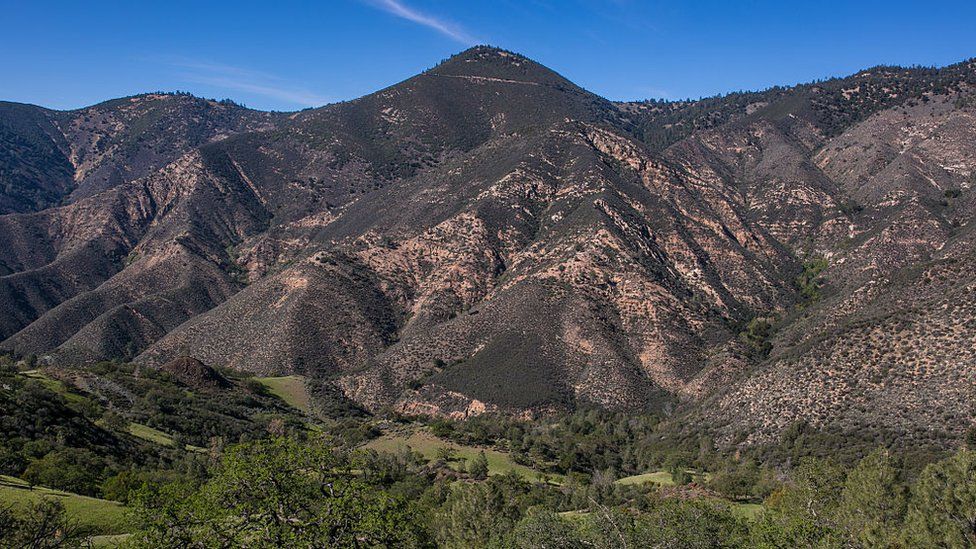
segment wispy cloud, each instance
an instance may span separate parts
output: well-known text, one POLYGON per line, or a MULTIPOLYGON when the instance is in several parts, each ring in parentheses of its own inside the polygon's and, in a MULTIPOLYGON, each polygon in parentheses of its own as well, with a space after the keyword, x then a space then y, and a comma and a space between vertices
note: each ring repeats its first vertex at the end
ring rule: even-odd
POLYGON ((429 28, 465 45, 475 45, 478 41, 457 24, 444 19, 423 13, 406 5, 402 0, 363 0, 368 4, 400 18, 429 28))
POLYGON ((637 97, 641 99, 647 98, 668 99, 674 99, 671 93, 665 89, 645 86, 639 88, 637 97))
POLYGON ((247 93, 264 97, 289 104, 304 107, 320 106, 333 101, 330 98, 316 93, 299 86, 292 85, 280 77, 267 73, 229 65, 181 59, 163 61, 168 65, 180 69, 179 77, 186 82, 206 85, 221 89, 247 93))

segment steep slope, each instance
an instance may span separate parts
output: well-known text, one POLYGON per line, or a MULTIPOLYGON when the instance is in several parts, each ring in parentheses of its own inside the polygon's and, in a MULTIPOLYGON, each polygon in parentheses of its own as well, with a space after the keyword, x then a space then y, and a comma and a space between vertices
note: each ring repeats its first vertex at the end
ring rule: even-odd
POLYGON ((526 415, 592 404, 612 408, 661 408, 679 401, 690 420, 707 425, 724 442, 770 440, 797 421, 858 431, 866 427, 913 438, 936 429, 957 437, 974 419, 962 405, 972 394, 973 338, 969 296, 976 164, 976 67, 971 61, 942 69, 875 68, 847 78, 694 102, 611 104, 522 56, 480 46, 457 55, 429 71, 361 99, 288 115, 266 115, 182 96, 137 96, 66 114, 23 107, 3 155, 19 175, 9 202, 26 212, 0 216, 0 301, 10 312, 0 320, 2 348, 67 366, 118 357, 161 368, 177 359, 270 374, 301 373, 369 408, 462 416, 493 411, 526 415), (948 400, 942 408, 907 402, 913 394, 948 400), (30 195, 31 178, 45 178, 30 195))
POLYGON ((281 116, 246 109, 229 102, 217 102, 179 94, 147 94, 116 100, 73 111, 54 111, 31 105, 0 102, 0 213, 27 213, 86 197, 128 181, 153 173, 198 146, 244 131, 270 127, 281 116))
POLYGON ((55 113, 36 106, 5 102, 0 102, 0 214, 35 211, 58 203, 72 188, 73 167, 63 152, 67 149, 66 139, 53 121, 55 113))
POLYGON ((74 167, 75 185, 68 200, 74 201, 155 172, 197 147, 245 131, 268 129, 282 116, 247 109, 228 101, 215 102, 183 94, 146 94, 111 101, 75 111, 60 113, 56 120, 68 143, 68 158, 74 167))
POLYGON ((965 269, 972 251, 970 235, 974 204, 970 190, 976 170, 976 136, 973 128, 976 64, 968 62, 939 70, 876 68, 842 80, 731 99, 724 123, 694 132, 666 148, 664 155, 700 171, 712 172, 745 189, 751 220, 802 257, 822 260, 829 267, 813 281, 797 282, 822 299, 792 310, 767 313, 774 325, 769 358, 747 370, 751 375, 727 375, 716 396, 694 405, 692 412, 724 441, 768 442, 798 422, 892 440, 931 439, 936 442, 961 435, 975 420, 966 402, 976 396, 971 383, 973 335, 968 328, 973 319, 964 302, 971 283, 965 269))
MULTIPOLYGON (((275 235, 292 229, 304 232, 306 238, 320 228, 318 220, 373 189, 399 178, 390 168, 416 171, 439 157, 458 154, 482 140, 514 104, 512 118, 521 118, 526 102, 505 83, 509 96, 487 115, 475 99, 453 89, 457 86, 484 86, 444 70, 466 62, 460 58, 397 88, 355 102, 280 119, 281 129, 219 142, 183 156, 162 170, 67 207, 11 219, 10 233, 23 233, 34 223, 49 229, 78 213, 90 231, 73 226, 69 243, 60 235, 31 235, 36 245, 9 251, 8 294, 17 311, 2 335, 12 335, 42 315, 38 322, 6 343, 19 353, 42 353, 94 323, 95 335, 80 338, 95 346, 95 352, 79 349, 79 353, 100 356, 106 350, 118 350, 118 344, 106 346, 98 341, 106 327, 122 331, 110 337, 138 349, 193 314, 216 303, 207 300, 179 305, 172 319, 104 318, 111 308, 115 315, 133 316, 123 305, 172 287, 169 282, 181 272, 194 276, 202 269, 211 280, 238 278, 243 274, 231 253, 245 238, 273 227, 260 241, 269 246, 278 246, 275 235), (157 263, 133 261, 165 248, 187 248, 186 242, 207 265, 185 270, 185 258, 163 268, 157 263), (92 245, 102 247, 101 253, 83 255, 66 271, 95 273, 90 279, 64 281, 58 269, 65 250, 92 245), (412 138, 429 119, 442 123, 416 139, 412 138), (389 115, 395 110, 412 123, 398 124, 389 115), (125 263, 132 263, 110 281, 94 289, 125 263), (387 110, 373 109, 378 101, 388 101, 387 110), (402 94, 405 99, 389 101, 386 94, 402 94), (143 264, 153 266, 153 273, 144 273, 143 264), (391 133, 389 140, 378 137, 383 132, 391 133), (125 334, 140 325, 135 334, 125 334)), ((564 109, 539 115, 543 119, 591 110, 614 111, 607 102, 585 94, 541 66, 525 61, 520 76, 536 80, 523 86, 552 90, 554 81, 576 96, 564 109)), ((82 147, 77 156, 86 173, 100 173, 115 155, 97 155, 82 147)), ((119 119, 142 101, 187 100, 181 96, 162 98, 150 96, 106 104, 119 119)), ((220 302, 231 291, 212 282, 201 286, 204 293, 220 302)), ((112 145, 115 134, 97 134, 84 143, 109 143, 107 149, 127 149, 112 145)), ((539 91, 530 108, 544 105, 545 91, 539 91)), ((260 258, 252 268, 259 272, 268 267, 260 258)), ((76 135, 89 136, 94 132, 81 128, 76 135)), ((90 186, 80 186, 78 192, 83 195, 90 186)), ((482 98, 498 93, 485 90, 482 98)), ((490 57, 480 60, 490 66, 490 57)))
POLYGON ((218 146, 269 201, 281 200, 275 224, 265 233, 241 243, 236 249, 254 277, 271 273, 224 304, 177 329, 149 348, 138 360, 159 365, 184 349, 196 349, 206 363, 249 369, 339 375, 348 395, 375 408, 395 401, 402 409, 431 409, 451 413, 488 403, 509 410, 564 407, 587 401, 612 406, 655 406, 654 394, 679 391, 705 364, 704 356, 729 339, 730 325, 748 316, 753 308, 778 308, 791 299, 782 274, 796 270, 789 255, 766 235, 744 226, 741 201, 728 189, 656 160, 618 129, 625 124, 608 103, 579 89, 544 68, 507 52, 484 48, 465 52, 427 73, 356 102, 301 115, 276 137, 276 154, 253 151, 249 135, 218 146), (303 180, 317 183, 264 192, 269 186, 304 169, 303 180), (353 197, 334 187, 341 169, 353 197), (326 211, 288 211, 326 201, 326 211), (277 273, 269 263, 295 261, 277 273), (275 156, 289 158, 268 172, 275 156), (401 396, 405 387, 424 388, 401 396), (564 320, 540 324, 540 317, 564 320))
MULTIPOLYGON (((167 209, 176 185, 163 181, 174 169, 162 170, 168 164, 187 165, 200 155, 184 157, 201 145, 247 129, 267 128, 278 116, 183 95, 151 94, 116 100, 76 111, 57 112, 26 105, 0 104, 0 127, 16 129, 22 141, 0 148, 0 162, 11 183, 0 189, 0 207, 5 203, 23 214, 0 216, 0 292, 9 312, 0 323, 0 338, 8 338, 58 305, 96 288, 118 272, 145 234, 162 207, 167 209), (25 184, 37 194, 32 202, 18 199, 25 184), (101 190, 107 191, 97 198, 85 199, 101 190), (66 206, 43 209, 61 202, 66 206)), ((48 350, 81 327, 76 320, 53 329, 65 335, 53 337, 47 332, 29 352, 48 350)), ((119 300, 108 300, 101 307, 120 306, 119 300)), ((82 314, 89 320, 98 314, 89 310, 82 314)), ((23 345, 11 345, 19 351, 23 345)))
POLYGON ((859 205, 849 238, 836 240, 822 251, 832 263, 825 275, 831 286, 827 298, 783 325, 769 361, 753 375, 723 393, 711 415, 731 422, 737 432, 752 432, 751 440, 767 440, 798 420, 818 426, 839 425, 850 431, 887 430, 890 437, 923 437, 935 440, 961 435, 974 421, 969 404, 976 395, 972 382, 976 318, 970 306, 974 203, 971 191, 976 171, 976 112, 971 105, 972 89, 956 94, 936 95, 877 113, 824 144, 812 160, 859 205))

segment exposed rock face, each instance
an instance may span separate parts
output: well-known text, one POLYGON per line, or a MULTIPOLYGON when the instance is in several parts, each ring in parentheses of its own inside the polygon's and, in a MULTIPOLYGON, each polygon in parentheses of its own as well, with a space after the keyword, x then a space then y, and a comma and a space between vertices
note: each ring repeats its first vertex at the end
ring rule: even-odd
POLYGON ((367 408, 463 417, 493 411, 527 416, 587 404, 632 409, 688 402, 729 441, 745 430, 756 441, 772 438, 796 420, 852 428, 867 424, 915 437, 937 425, 957 436, 972 422, 974 314, 970 309, 976 143, 976 69, 970 62, 938 70, 881 68, 825 83, 692 102, 614 104, 592 95, 527 58, 482 46, 464 52, 426 73, 358 100, 280 117, 182 96, 141 95, 66 114, 23 105, 0 104, 0 160, 16 178, 0 194, 0 288, 0 347, 62 364, 121 358, 182 371, 186 354, 212 365, 266 373, 300 373, 326 380, 367 408), (755 316, 775 319, 768 357, 739 333, 755 316), (796 279, 811 258, 826 258, 825 288, 804 288, 796 279), (943 398, 943 407, 925 407, 919 395, 943 398))

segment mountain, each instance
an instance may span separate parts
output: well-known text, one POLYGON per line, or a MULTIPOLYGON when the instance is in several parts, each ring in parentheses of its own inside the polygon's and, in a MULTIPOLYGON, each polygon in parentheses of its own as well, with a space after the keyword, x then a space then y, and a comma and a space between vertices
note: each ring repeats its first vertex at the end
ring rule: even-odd
POLYGON ((54 111, 30 105, 0 102, 0 182, 0 214, 32 212, 74 201, 157 171, 200 145, 246 130, 256 130, 270 126, 276 115, 248 110, 227 101, 219 102, 205 100, 182 94, 162 94, 158 93, 119 99, 75 111, 54 111))
POLYGON ((67 368, 115 358, 159 368, 183 359, 201 371, 223 367, 266 374, 304 374, 366 409, 465 417, 491 411, 525 416, 580 407, 675 410, 728 443, 769 441, 800 421, 853 432, 870 429, 886 437, 959 437, 972 422, 974 347, 972 189, 976 178, 976 62, 937 69, 877 67, 840 79, 694 101, 615 103, 597 97, 523 55, 478 46, 404 82, 356 100, 290 114, 268 114, 181 95, 139 95, 68 113, 15 104, 0 104, 0 262, 0 348, 67 368))

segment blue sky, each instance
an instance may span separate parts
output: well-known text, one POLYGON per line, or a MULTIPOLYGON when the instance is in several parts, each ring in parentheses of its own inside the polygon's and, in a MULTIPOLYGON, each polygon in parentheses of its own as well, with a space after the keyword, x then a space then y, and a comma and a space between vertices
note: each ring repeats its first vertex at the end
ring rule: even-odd
POLYGON ((976 2, 951 0, 818 2, 762 1, 667 2, 624 0, 346 0, 252 2, 160 0, 61 2, 0 0, 0 100, 28 102, 56 108, 75 108, 111 98, 154 90, 183 90, 207 97, 231 98, 258 109, 292 110, 357 97, 404 79, 469 46, 483 42, 517 51, 546 65, 588 89, 611 99, 696 97, 847 74, 875 64, 942 65, 976 56, 976 2))

